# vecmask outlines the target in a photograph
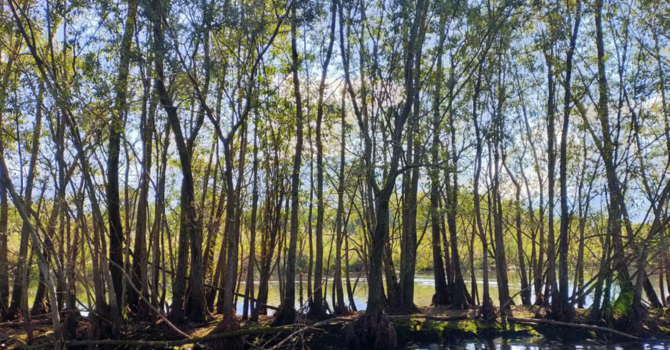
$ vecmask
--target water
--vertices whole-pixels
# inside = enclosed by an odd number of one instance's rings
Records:
[[[586,341],[574,343],[567,343],[539,338],[505,339],[498,338],[487,341],[483,340],[481,341],[475,340],[444,344],[409,344],[396,348],[407,350],[513,350],[621,350],[625,349],[638,350],[666,350],[670,349],[670,343],[661,342],[653,343],[646,342],[630,343],[602,343],[595,341]],[[328,347],[325,349],[342,349],[335,347]]]
[[[434,292],[435,285],[433,273],[417,273],[415,277],[414,290],[414,301],[417,306],[421,307],[430,306]],[[367,298],[367,282],[362,276],[358,281],[354,294],[354,299],[357,310],[365,310]],[[509,287],[510,295],[514,296],[514,301],[517,305],[521,305],[521,297],[519,293],[521,290],[520,278],[516,273],[511,271],[508,276],[509,278]],[[273,306],[277,306],[281,303],[279,291],[279,281],[274,278],[270,280],[269,287],[267,305]],[[307,297],[307,285],[306,276],[303,276],[302,289],[302,300],[300,294],[300,280],[296,281],[296,309],[299,309],[306,305]],[[489,285],[490,295],[494,305],[498,306],[499,302],[498,284],[495,278],[495,272],[489,274]],[[323,287],[327,289],[326,294],[326,300],[330,306],[332,302],[332,289],[333,281],[331,277]],[[477,274],[477,288],[481,299],[483,289],[483,280],[480,273]],[[238,314],[242,314],[243,302],[243,297],[238,297],[236,306]],[[592,303],[593,299],[591,295],[587,295],[585,299],[585,307],[589,307]],[[651,276],[651,282],[656,288],[658,285],[658,276]],[[343,281],[345,304],[349,304],[346,290],[346,286]],[[471,280],[466,279],[465,283],[469,292],[472,293],[471,288]],[[613,286],[612,295],[614,299],[618,294],[617,286]],[[352,289],[355,282],[357,274],[352,273],[351,279]],[[243,281],[238,291],[243,294],[246,286]],[[534,302],[535,296],[534,290],[531,290],[531,302]],[[258,281],[255,284],[255,292],[258,292]],[[571,282],[569,286],[572,292],[573,286]],[[272,314],[273,310],[268,310],[268,314]]]

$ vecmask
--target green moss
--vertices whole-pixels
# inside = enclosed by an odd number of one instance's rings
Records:
[[[474,335],[477,335],[478,331],[478,322],[474,320],[461,320],[463,321],[451,322],[447,322],[445,327],[451,330],[455,330]]]
[[[428,320],[422,323],[421,326],[421,337],[428,341],[440,341],[443,337],[443,332],[446,327],[446,322],[437,322]]]

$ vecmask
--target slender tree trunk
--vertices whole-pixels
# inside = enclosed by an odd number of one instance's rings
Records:
[[[355,308],[349,278],[348,240],[345,236],[346,232],[346,224],[343,223],[344,212],[345,174],[345,168],[346,130],[347,126],[346,122],[345,99],[345,94],[343,90],[340,115],[341,116],[340,153],[340,167],[338,175],[338,197],[336,219],[336,256],[333,281],[336,291],[336,302],[333,306],[335,315],[340,315],[348,312],[344,302],[344,295],[342,283],[342,243],[346,239],[344,256],[345,260],[345,270],[348,296],[350,304],[354,304],[352,308]],[[331,44],[331,51],[334,38],[334,29],[336,14],[336,8],[337,4],[333,0],[333,14]]]
[[[24,310],[28,310],[27,297],[28,290],[26,288],[29,284],[29,271],[25,269],[25,266],[30,235],[29,228],[30,223],[24,222],[21,231],[21,239],[19,251],[19,257],[17,265],[17,270],[12,297],[12,302],[7,316],[11,318],[20,310],[24,317],[29,317]],[[34,186],[41,137],[42,117],[42,88],[38,93],[31,149],[31,154],[28,167],[28,172],[24,195],[24,208],[29,214],[32,210],[32,194]],[[52,215],[53,218],[57,218],[57,214],[60,213],[60,207],[64,198],[64,188],[59,188],[55,196],[56,199]],[[41,278],[46,282],[46,275]],[[37,292],[36,299],[41,295]],[[59,183],[59,187],[62,187],[63,183]],[[57,304],[50,304],[56,307],[57,309]],[[43,309],[44,313],[49,310]],[[55,219],[52,224],[55,226]],[[43,290],[46,292],[46,285]],[[32,249],[37,249],[34,245]],[[62,150],[62,146],[58,148]],[[57,156],[59,160],[62,158]]]
[[[8,170],[5,161],[4,154],[0,154],[0,180],[11,195],[14,205],[22,219],[24,225],[26,225],[31,239],[34,250],[37,254],[39,268],[41,272],[45,277],[50,303],[52,305],[57,305],[57,300],[55,287],[49,269],[49,263],[41,252],[42,246],[36,231],[30,220],[28,213],[23,205],[23,201],[15,189],[10,179]],[[60,316],[57,308],[52,307],[51,312],[53,327],[54,349],[59,350],[62,343],[62,338],[60,322]],[[23,305],[27,305],[24,299]]]
[[[119,73],[115,83],[115,98],[114,107],[111,118],[107,170],[107,207],[109,223],[110,245],[110,268],[117,299],[117,305],[123,307],[122,293],[124,281],[122,268],[123,264],[123,256],[124,234],[121,221],[119,191],[119,159],[121,136],[123,129],[123,121],[127,108],[127,93],[132,41],[139,0],[129,0],[125,26],[120,51]]]
[[[568,49],[566,63],[566,73],[564,87],[565,92],[564,101],[564,110],[560,149],[560,167],[559,171],[561,215],[559,239],[559,290],[553,294],[554,298],[552,301],[553,310],[555,319],[566,322],[571,322],[574,318],[574,308],[568,301],[569,296],[568,239],[570,216],[568,205],[567,182],[567,148],[571,108],[571,80],[574,52],[576,48],[576,43],[581,16],[581,2],[576,0],[576,14],[574,28],[570,40],[570,45]]]
[[[548,168],[548,235],[547,254],[548,268],[546,276],[545,293],[545,304],[548,304],[549,296],[555,301],[557,289],[555,285],[556,279],[555,275],[556,271],[555,244],[554,209],[555,203],[555,167],[556,163],[555,140],[555,81],[553,47],[549,51],[545,53],[547,66],[548,97],[547,106],[547,146]]]
[[[152,163],[152,143],[155,126],[155,117],[154,119],[155,105],[154,100],[150,94],[150,83],[145,79],[144,82],[144,90],[140,129],[142,145],[142,168],[140,176],[139,194],[137,208],[137,219],[135,233],[135,239],[133,252],[132,283],[138,288],[145,298],[149,299],[148,282],[148,257],[146,236],[147,232],[148,206],[149,207],[148,197]],[[132,308],[140,309],[142,318],[147,318],[149,314],[149,308],[142,303],[138,294],[134,288],[129,288],[127,292],[128,296],[128,305]],[[155,241],[152,241],[155,246],[159,243]]]
[[[0,181],[0,318],[5,319],[9,305],[9,277],[8,254],[8,213],[9,209],[7,191],[3,183]],[[14,61],[14,57],[10,56],[3,70],[2,79],[0,82],[0,153],[5,154],[3,118],[5,110],[5,103],[7,92],[7,88],[12,69],[11,68]]]
[[[166,261],[161,251],[161,245],[163,241],[162,237],[164,217],[163,213],[165,209],[165,178],[167,166],[167,160],[170,136],[170,123],[166,121],[165,126],[161,156],[160,169],[158,183],[155,196],[154,217],[152,232],[151,231],[153,245],[152,260],[153,264],[152,277],[152,304],[157,308],[161,309],[159,302],[159,293],[158,286],[160,275],[160,271],[161,261]],[[163,283],[166,284],[164,269],[163,271]]]
[[[197,211],[195,207],[195,198],[193,174],[191,168],[191,161],[180,123],[179,116],[165,85],[164,65],[165,47],[165,37],[161,18],[165,13],[164,5],[159,0],[154,0],[152,4],[152,11],[151,18],[153,25],[155,61],[154,62],[156,77],[154,81],[162,105],[168,117],[179,155],[182,173],[182,181],[180,203],[182,203],[180,216],[179,247],[176,278],[173,287],[173,304],[170,318],[174,321],[182,321],[185,315],[190,320],[196,322],[202,322],[206,320],[207,314],[204,291],[202,246],[202,231],[197,218]],[[189,285],[189,294],[186,296],[186,274],[190,240],[191,258]],[[184,309],[184,299],[188,295],[189,312],[187,316]]]
[[[481,304],[479,311],[479,315],[485,320],[489,320],[495,317],[492,301],[490,297],[488,275],[489,271],[488,260],[488,242],[483,224],[480,201],[479,186],[482,164],[482,138],[479,125],[477,112],[479,93],[481,86],[482,73],[480,68],[474,88],[472,113],[476,135],[476,147],[475,170],[473,190],[473,200],[475,212],[476,226],[476,230],[479,234],[482,244],[482,266],[483,292]]]
[[[521,197],[521,185],[516,178],[505,162],[503,157],[503,165],[506,169],[509,177],[515,187],[515,194],[514,209],[515,223],[517,247],[519,266],[522,304],[525,306],[531,306],[531,291],[527,276],[525,256],[523,245],[522,220]]]
[[[247,274],[243,312],[243,319],[247,319],[249,310],[251,309],[253,315],[254,305],[254,276],[255,260],[256,250],[255,252],[256,240],[257,212],[258,202],[258,144],[257,140],[258,136],[258,121],[255,119],[254,136],[253,158],[252,173],[252,184],[253,188],[252,193],[252,206],[250,227],[249,256],[247,268]]]
[[[325,214],[323,189],[324,185],[324,174],[323,151],[322,129],[324,110],[324,96],[327,72],[332,55],[335,33],[336,7],[336,0],[332,0],[331,5],[331,16],[329,38],[325,59],[322,68],[321,79],[319,84],[316,128],[317,174],[317,190],[316,194],[317,200],[316,239],[316,251],[314,271],[314,282],[313,301],[310,307],[310,315],[317,318],[324,318],[326,305],[321,288],[323,276],[323,232],[324,218]],[[297,55],[294,59],[295,68],[294,79],[297,79]],[[296,91],[296,99],[298,99],[299,93],[299,85],[295,85]],[[337,314],[341,313],[342,309],[337,305],[336,310]],[[296,162],[299,157],[296,154]],[[295,103],[300,106],[301,102]],[[302,113],[299,110],[300,118]]]
[[[296,264],[296,255],[299,218],[298,219],[299,210],[300,172],[302,161],[303,131],[303,121],[302,100],[300,92],[299,67],[299,60],[297,48],[297,25],[296,6],[291,6],[291,36],[293,85],[295,97],[296,119],[296,142],[293,169],[291,179],[291,195],[290,232],[285,275],[285,288],[280,309],[275,315],[273,325],[281,325],[292,324],[297,316],[295,308],[295,286]],[[317,253],[317,259],[315,269],[315,279],[320,281],[319,268],[320,260]],[[314,304],[318,302],[316,294],[320,286],[314,285],[314,292],[315,293]],[[317,233],[317,250],[322,249],[318,242],[319,238]],[[319,230],[317,223],[317,231]]]
[[[430,192],[430,200],[431,206],[430,210],[432,241],[433,269],[435,284],[435,292],[432,298],[432,305],[445,305],[450,302],[449,293],[442,256],[440,237],[441,222],[440,218],[439,197],[439,169],[429,169],[431,185]],[[435,164],[439,164],[440,128],[441,123],[440,106],[443,70],[442,57],[442,47],[440,44],[437,55],[437,63],[433,107],[433,119],[432,123],[433,131],[433,135],[431,149],[431,161]],[[442,15],[440,21],[441,28],[443,28],[445,23],[445,16]],[[444,42],[444,30],[440,30],[440,42]]]

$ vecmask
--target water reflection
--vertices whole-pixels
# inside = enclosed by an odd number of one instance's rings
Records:
[[[507,339],[498,338],[486,341],[465,341],[447,344],[409,344],[396,348],[399,350],[621,350],[625,349],[638,350],[670,350],[670,344],[666,343],[630,343],[608,344],[600,343],[596,341],[586,341],[579,343],[566,343],[539,338]],[[335,346],[325,348],[330,350],[343,349]]]

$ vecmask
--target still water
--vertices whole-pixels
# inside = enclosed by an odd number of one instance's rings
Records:
[[[570,343],[537,337],[532,338],[506,339],[501,338],[491,339],[467,340],[448,343],[416,343],[402,344],[395,350],[621,350],[625,349],[642,350],[670,350],[670,342],[660,342],[604,343],[594,340],[586,340]],[[414,291],[415,304],[419,307],[430,306],[434,290],[434,278],[432,273],[417,273],[415,278]],[[358,310],[364,310],[366,306],[367,294],[367,281],[362,277],[356,282],[356,274],[351,274],[352,289],[355,284],[354,300]],[[296,308],[300,309],[306,306],[307,294],[307,279],[304,275],[302,281],[302,289],[300,280],[296,281]],[[269,285],[268,300],[267,305],[278,306],[281,300],[278,280],[273,278]],[[515,296],[515,303],[521,304],[519,293],[521,289],[519,276],[510,272],[509,277],[510,294]],[[498,288],[494,272],[489,282],[490,293],[494,304],[498,304]],[[331,305],[333,281],[331,277],[324,286],[326,301]],[[321,348],[328,350],[349,350],[341,345],[333,344]],[[238,314],[242,314],[243,298],[238,297],[236,306]],[[480,295],[483,289],[483,281],[478,273],[476,282]],[[653,284],[658,290],[658,276],[650,276]],[[585,304],[587,308],[592,302],[592,298],[587,296]],[[246,283],[241,283],[239,292],[244,293]],[[465,280],[467,288],[471,292],[471,280]],[[346,285],[342,285],[345,290],[345,303],[349,304],[346,292]],[[612,298],[616,298],[617,292],[614,285]],[[87,315],[86,308],[82,307],[82,314]],[[258,289],[258,282],[255,282],[255,293]],[[274,310],[268,310],[268,314],[272,314]],[[30,292],[34,293],[32,287]],[[570,288],[574,288],[571,283]]]
[[[586,341],[578,343],[566,343],[539,338],[507,339],[498,338],[487,341],[465,341],[447,344],[407,344],[396,349],[399,350],[485,350],[621,350],[625,349],[638,350],[670,350],[670,344],[661,342],[655,343],[611,343],[605,344],[594,341],[592,342]],[[327,348],[334,350],[344,348],[332,347]]]
[[[434,278],[432,273],[417,273],[415,277],[414,288],[414,300],[416,305],[420,307],[426,306],[430,306],[434,292]],[[364,310],[366,307],[367,295],[367,282],[362,276],[357,282],[354,293],[354,301],[358,310]],[[279,285],[279,281],[273,278],[270,282],[269,286],[268,299],[267,304],[273,306],[277,306],[281,303]],[[521,291],[520,278],[514,273],[509,273],[509,283],[510,295],[514,295],[514,300],[519,306],[521,303],[521,298],[519,292]],[[296,308],[298,309],[307,304],[307,278],[305,274],[302,283],[302,296],[300,292],[300,280],[296,281]],[[495,273],[490,273],[489,286],[491,298],[494,304],[498,306],[498,287],[495,277]],[[324,286],[324,290],[326,290],[326,301],[331,305],[333,281],[331,277]],[[478,273],[476,282],[480,297],[483,289],[483,280]],[[237,300],[237,310],[238,314],[242,314],[243,302],[243,298],[239,297]],[[587,295],[585,299],[585,306],[589,307],[593,301],[591,296]],[[472,293],[471,288],[471,280],[466,279],[465,283],[469,292]],[[347,290],[343,280],[343,285],[345,296],[345,304],[348,304]],[[658,285],[657,276],[651,276],[651,280],[655,287]],[[619,293],[615,285],[612,287],[613,299]],[[242,283],[238,291],[243,294],[245,289],[245,283]],[[356,275],[352,274],[351,279],[352,289],[356,280]],[[256,294],[258,290],[258,281],[254,284]],[[531,291],[532,302],[534,302],[534,291]],[[570,282],[570,288],[572,291],[573,286]],[[272,310],[267,310],[270,315]]]

